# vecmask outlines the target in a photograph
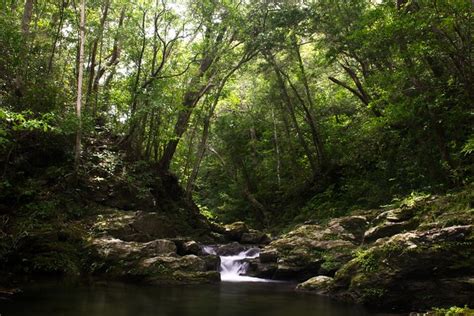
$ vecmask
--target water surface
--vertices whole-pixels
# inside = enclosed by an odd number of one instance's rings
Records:
[[[260,315],[265,316],[302,316],[323,315],[341,316],[352,315],[357,316],[374,315],[357,306],[342,304],[329,299],[312,295],[293,292],[294,284],[280,283],[244,283],[223,282],[215,285],[185,286],[140,286],[124,284],[116,284],[104,286],[91,286],[72,284],[60,284],[43,283],[25,288],[23,294],[11,301],[0,301],[0,316],[52,316],[59,315],[76,316],[80,315],[91,316],[244,316]]]

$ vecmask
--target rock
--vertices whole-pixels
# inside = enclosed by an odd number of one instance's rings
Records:
[[[167,237],[173,237],[177,234],[175,225],[167,218],[163,215],[152,212],[149,213],[140,211],[134,212],[116,210],[108,214],[99,215],[95,221],[93,228],[96,235],[109,235],[115,238],[127,241],[135,241],[144,242]]]
[[[364,237],[364,242],[371,242],[384,237],[389,237],[403,232],[409,230],[416,228],[417,223],[413,221],[395,222],[386,221],[381,224],[377,226],[371,228],[365,232]]]
[[[209,235],[212,240],[212,242],[218,244],[222,244],[226,242],[228,242],[227,241],[226,237],[222,234],[214,232],[210,232],[210,234]]]
[[[184,242],[183,249],[185,254],[189,254],[200,255],[201,253],[201,246],[196,242],[191,240],[185,243]]]
[[[318,225],[303,225],[273,241],[261,251],[260,256],[261,263],[266,263],[277,262],[277,269],[275,273],[275,278],[303,280],[322,273],[332,275],[336,269],[346,262],[352,259],[352,252],[357,246],[351,241],[340,239],[339,235],[332,232],[328,232],[328,229]],[[341,224],[339,227],[346,233]],[[333,237],[327,240],[328,236]]]
[[[146,259],[139,263],[139,268],[131,271],[134,278],[138,278],[147,283],[154,284],[190,284],[213,283],[220,281],[220,274],[216,271],[206,271],[206,263],[203,259],[193,255],[187,255],[189,256],[177,257],[164,257],[162,256]]]
[[[243,233],[240,242],[244,244],[267,244],[271,241],[269,237],[264,233],[256,230],[250,229],[249,232]]]
[[[317,276],[297,285],[296,290],[301,291],[306,291],[314,293],[320,295],[328,295],[329,292],[333,283],[333,279],[332,277],[322,276]]]
[[[226,233],[226,228],[222,225],[215,222],[210,221],[209,224],[211,231],[222,235]]]
[[[22,293],[21,289],[15,288],[6,288],[0,287],[0,300],[4,299],[8,299],[12,298],[17,295],[21,293]]]
[[[216,271],[196,272],[184,272],[178,271],[173,273],[173,280],[171,283],[169,280],[161,281],[158,279],[152,283],[179,284],[193,284],[216,283],[221,282],[220,273]]]
[[[473,225],[465,225],[433,229],[426,231],[412,231],[395,235],[386,239],[381,239],[370,248],[360,253],[336,272],[334,279],[334,286],[331,291],[331,295],[371,306],[387,308],[395,308],[399,310],[426,310],[433,306],[474,304],[474,242]]]
[[[206,271],[219,271],[220,269],[221,260],[219,256],[215,255],[207,255],[200,258],[205,261],[206,267]]]
[[[166,217],[160,214],[152,212],[149,213],[145,212],[137,212],[134,221],[130,225],[132,229],[141,234],[148,236],[164,236],[172,236],[176,234],[176,232],[173,226]]]
[[[305,256],[300,255],[298,256],[290,256],[279,259],[277,263],[277,268],[275,272],[275,279],[292,280],[303,280],[308,278],[317,274],[322,263],[322,259],[316,260],[318,259],[307,260]]]
[[[353,241],[359,243],[362,241],[366,227],[368,226],[368,221],[366,216],[348,216],[346,217],[338,218],[331,220],[328,224],[328,231],[333,234],[342,239],[347,240]]]
[[[194,255],[202,255],[202,248],[200,244],[193,240],[176,238],[178,239],[172,239],[173,241],[176,245],[177,249],[177,253],[182,256],[187,255],[193,254]]]
[[[236,241],[240,241],[244,233],[248,233],[250,231],[249,230],[244,222],[234,222],[234,223],[227,225],[225,225],[225,230],[224,234],[229,240]]]
[[[274,249],[265,249],[261,251],[259,255],[259,259],[261,263],[276,263],[278,258],[278,251]]]
[[[136,282],[156,284],[188,284],[216,282],[220,280],[220,276],[215,268],[216,263],[214,262],[211,270],[210,263],[211,259],[203,259],[195,255],[191,255],[179,256],[176,254],[177,248],[173,241],[163,239],[155,240],[148,242],[129,242],[109,237],[95,238],[91,243],[91,255],[90,257],[92,261],[89,265],[92,273],[96,275],[102,275],[110,279],[115,279],[127,281],[131,280]],[[184,240],[183,244],[194,250],[197,243]],[[197,245],[200,251],[200,246]]]
[[[246,251],[246,255],[250,257],[258,256],[260,252],[260,249],[255,247],[251,248],[244,250]]]
[[[414,214],[414,208],[403,207],[399,208],[390,210],[383,212],[376,217],[373,221],[373,223],[378,224],[379,224],[385,221],[394,222],[401,222],[409,220],[413,218]]]
[[[252,259],[246,259],[245,261],[249,264],[248,267],[247,271],[245,275],[255,277],[269,279],[273,279],[276,271],[277,267],[276,263],[261,263],[258,258],[254,258]]]
[[[233,243],[223,245],[219,247],[215,250],[217,255],[222,256],[227,256],[236,255],[241,252],[246,250],[246,247],[242,245],[237,242],[233,242]]]
[[[145,274],[153,273],[155,271],[162,272],[162,270],[168,270],[172,272],[179,270],[189,272],[193,272],[206,271],[206,264],[204,260],[194,255],[189,255],[181,257],[176,257],[160,256],[149,258],[143,260],[139,262],[140,268],[144,269]]]
[[[127,242],[117,239],[104,237],[106,238],[98,238],[93,240],[92,244],[99,256],[106,260],[115,260],[134,259],[146,257],[149,257],[166,254],[176,254],[176,245],[171,241],[162,239],[144,243],[134,242]]]

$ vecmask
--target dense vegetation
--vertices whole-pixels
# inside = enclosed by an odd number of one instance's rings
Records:
[[[123,1],[119,0],[89,1],[53,1],[0,1],[0,207],[5,214],[18,209],[42,212],[55,203],[38,195],[46,182],[38,181],[47,172],[50,181],[89,174],[92,167],[84,155],[93,153],[102,138],[127,154],[130,164],[141,162],[159,170],[176,174],[188,197],[193,197],[205,215],[226,222],[243,219],[263,228],[281,227],[309,219],[322,219],[344,214],[355,208],[375,207],[412,192],[443,192],[472,182],[474,143],[472,105],[474,85],[472,28],[474,24],[471,0],[404,0],[224,1]]]
[[[9,296],[22,276],[54,275],[156,284],[188,284],[220,282],[220,257],[251,248],[258,256],[245,258],[246,276],[303,282],[296,289],[387,310],[424,311],[439,305],[433,314],[469,314],[474,303],[473,159],[474,155],[474,81],[473,0],[0,0],[0,297]]]

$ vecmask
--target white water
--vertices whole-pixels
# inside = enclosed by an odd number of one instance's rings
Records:
[[[247,250],[243,251],[236,255],[228,256],[220,256],[221,261],[220,270],[221,277],[221,281],[232,282],[271,282],[271,280],[261,279],[262,278],[251,277],[243,275],[248,271],[249,263],[242,261],[245,259],[253,259],[259,257],[259,250],[255,248],[252,248]],[[204,252],[210,254],[217,254],[214,248],[210,246],[204,246],[203,249]]]

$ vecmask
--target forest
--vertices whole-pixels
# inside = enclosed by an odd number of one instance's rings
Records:
[[[379,311],[426,312],[430,315],[471,315],[474,304],[474,111],[474,2],[469,0],[0,0],[0,298],[5,297],[5,315],[28,315],[17,308],[26,300],[38,277],[86,278],[164,286],[225,281],[228,256],[241,255],[237,276],[260,279],[298,281],[297,291],[357,304]],[[89,310],[64,315],[116,315]],[[280,315],[304,315],[296,306]],[[203,315],[203,309],[190,313],[182,311],[175,315]],[[348,315],[347,311],[335,309],[331,315]]]

